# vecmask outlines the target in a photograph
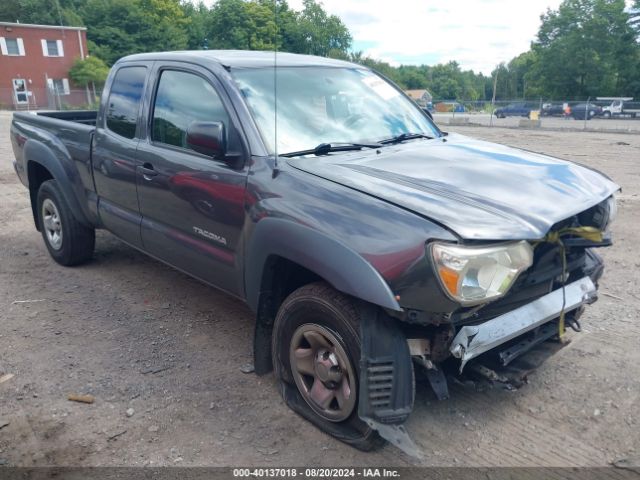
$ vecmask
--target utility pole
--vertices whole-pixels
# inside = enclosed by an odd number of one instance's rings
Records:
[[[498,73],[498,69],[496,69],[495,78],[494,76],[493,92],[491,105],[490,120],[490,128],[492,125],[494,112],[494,108],[496,95],[497,83]]]

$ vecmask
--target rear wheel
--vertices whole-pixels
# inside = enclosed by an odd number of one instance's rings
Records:
[[[53,259],[61,265],[70,266],[81,263],[92,257],[95,243],[95,230],[85,226],[78,222],[65,201],[58,183],[54,180],[49,180],[42,183],[38,191],[37,202],[38,222],[46,246]]]
[[[359,320],[358,311],[350,298],[324,283],[315,283],[301,287],[286,298],[279,310],[274,324],[272,348],[275,373],[281,384],[283,395],[288,405],[295,411],[329,434],[361,450],[370,450],[385,444],[378,434],[358,417],[359,360],[360,356]]]

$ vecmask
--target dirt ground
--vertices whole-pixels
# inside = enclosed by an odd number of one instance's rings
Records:
[[[43,465],[124,466],[149,465],[230,466],[376,465],[497,466],[601,466],[620,459],[637,459],[640,455],[640,325],[639,260],[637,248],[640,231],[640,135],[558,132],[471,127],[455,128],[460,133],[558,156],[603,170],[622,186],[619,217],[614,227],[616,245],[604,252],[607,269],[601,285],[601,299],[583,316],[583,334],[570,333],[571,344],[542,366],[519,391],[487,389],[482,392],[453,384],[450,400],[438,403],[427,385],[418,385],[415,409],[406,428],[425,454],[424,461],[415,460],[388,446],[375,453],[360,453],[323,434],[283,405],[271,375],[261,378],[240,371],[251,359],[253,317],[244,305],[126,246],[107,233],[99,231],[94,261],[77,268],[61,268],[49,258],[39,234],[34,228],[26,189],[20,184],[11,166],[12,154],[8,137],[10,115],[0,114],[0,373],[15,376],[0,384],[0,464],[22,466]],[[68,393],[93,394],[97,400],[91,405],[67,401]]]

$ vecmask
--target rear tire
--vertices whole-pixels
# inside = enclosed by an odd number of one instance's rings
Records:
[[[324,283],[320,282],[303,286],[287,297],[278,311],[274,325],[272,341],[273,364],[276,377],[280,383],[282,394],[289,407],[327,433],[361,450],[368,451],[381,447],[386,442],[358,416],[359,361],[360,357],[359,313],[352,300]]]
[[[64,198],[58,182],[54,180],[49,180],[42,183],[37,193],[37,207],[38,223],[46,246],[52,258],[58,263],[65,266],[73,266],[86,261],[92,257],[95,244],[95,229],[84,226],[77,221]]]

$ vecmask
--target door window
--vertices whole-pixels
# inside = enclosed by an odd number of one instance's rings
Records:
[[[106,124],[108,129],[117,134],[123,137],[131,139],[135,137],[138,112],[143,91],[146,74],[146,69],[143,67],[126,67],[119,69],[112,84],[108,102]]]
[[[197,75],[181,71],[165,70],[161,75],[156,95],[152,120],[151,137],[153,141],[187,149],[186,134],[189,124],[194,121],[223,122],[225,126],[229,125],[228,116],[219,96],[211,84],[203,78]]]

